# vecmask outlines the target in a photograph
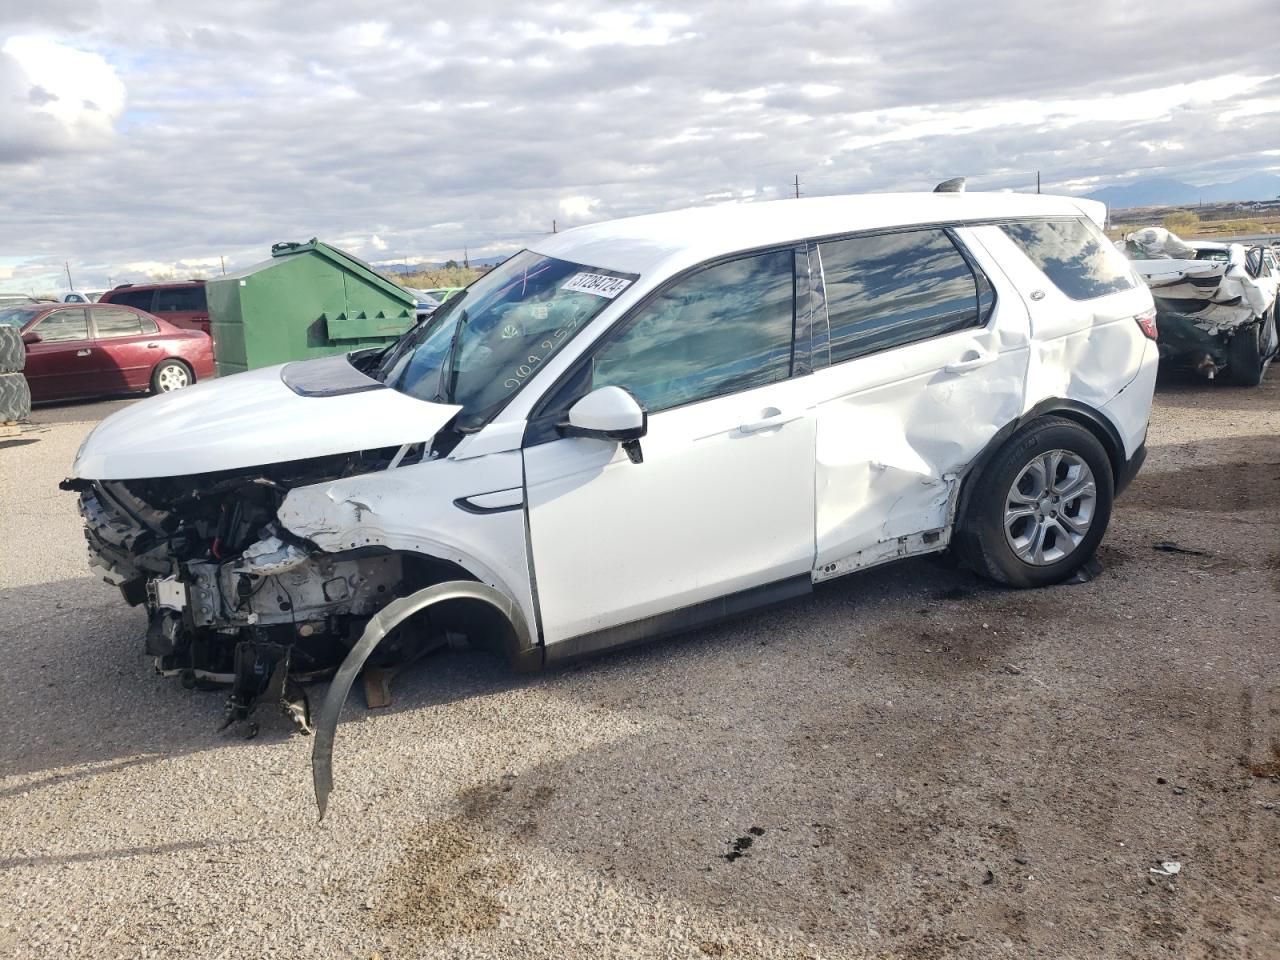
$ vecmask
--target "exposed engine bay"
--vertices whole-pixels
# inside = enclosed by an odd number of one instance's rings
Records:
[[[230,684],[225,725],[248,719],[257,702],[275,702],[305,730],[311,729],[310,708],[300,682],[330,675],[361,635],[369,619],[393,599],[440,580],[459,579],[457,567],[425,557],[366,547],[341,553],[326,552],[284,528],[276,515],[290,489],[383,469],[424,455],[421,446],[411,452],[393,448],[207,474],[130,480],[67,480],[62,487],[79,492],[92,568],[119,589],[128,603],[147,608],[145,648],[162,674],[179,676],[188,687]],[[379,646],[376,663],[396,663],[449,643],[451,631],[428,623],[396,631]]]

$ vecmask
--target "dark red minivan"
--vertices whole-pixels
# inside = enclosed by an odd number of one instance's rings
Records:
[[[122,284],[108,291],[101,296],[99,303],[112,303],[132,307],[159,317],[180,328],[197,329],[209,334],[210,327],[204,280],[135,284]]]
[[[19,326],[26,349],[26,375],[33,401],[63,400],[142,391],[168,392],[214,376],[212,341],[207,333],[177,327],[147,313],[116,304],[68,304],[42,302],[0,309],[0,324]]]

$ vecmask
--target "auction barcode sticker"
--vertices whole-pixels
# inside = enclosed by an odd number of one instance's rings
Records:
[[[561,286],[562,291],[587,293],[609,299],[613,299],[627,288],[632,280],[585,272],[574,275]]]

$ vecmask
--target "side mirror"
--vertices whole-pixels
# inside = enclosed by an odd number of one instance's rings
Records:
[[[569,410],[567,423],[561,424],[558,429],[563,436],[592,438],[621,443],[634,464],[644,461],[638,440],[647,433],[647,414],[632,395],[620,386],[604,386],[593,391],[575,403]]]
[[[22,335],[22,340],[24,344],[36,344],[42,342],[43,338],[40,334],[34,331],[28,331]]]

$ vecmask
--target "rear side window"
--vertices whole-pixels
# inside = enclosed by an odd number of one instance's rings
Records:
[[[1073,220],[1027,221],[1005,224],[1001,228],[1045,274],[1063,294],[1074,300],[1088,300],[1133,288],[1137,282],[1128,263],[1092,222],[1084,219]]]
[[[819,243],[830,328],[831,363],[838,363],[894,347],[985,324],[994,303],[994,293],[985,276],[964,257],[944,230],[928,229]]]
[[[155,312],[206,312],[206,306],[205,291],[203,286],[193,287],[158,289],[155,307]]]
[[[89,336],[87,321],[84,308],[59,309],[49,314],[32,329],[40,335],[43,342],[58,342],[87,340]]]
[[[625,386],[650,413],[750,389],[781,380],[790,376],[794,314],[794,253],[791,249],[743,258],[711,266],[673,284],[644,306],[620,334],[595,354],[591,389],[607,385]]]
[[[109,295],[109,302],[139,309],[150,310],[155,290],[135,291],[124,290],[117,292],[112,291]]]
[[[143,331],[141,323],[141,317],[133,311],[121,308],[93,309],[92,314],[98,338],[111,338],[142,335]]]

